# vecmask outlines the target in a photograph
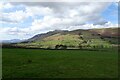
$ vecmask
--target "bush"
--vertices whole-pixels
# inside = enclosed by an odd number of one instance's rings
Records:
[[[78,49],[82,49],[82,45],[80,43],[78,47],[80,48]]]
[[[67,49],[67,46],[65,45],[57,45],[56,44],[55,49]]]

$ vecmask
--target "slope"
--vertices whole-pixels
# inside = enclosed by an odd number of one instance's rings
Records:
[[[17,46],[31,47],[38,48],[48,48],[53,49],[57,46],[55,45],[63,45],[67,46],[68,50],[69,49],[73,48],[72,49],[76,48],[74,49],[85,48],[104,48],[102,47],[107,48],[112,47],[114,45],[118,43],[119,34],[118,33],[118,29],[120,28],[107,28],[103,29],[96,29],[84,30],[80,29],[71,31],[65,31],[59,30],[51,31],[47,33],[41,34],[39,34],[29,39],[28,40],[28,41],[24,43],[25,42],[21,43],[18,43]]]

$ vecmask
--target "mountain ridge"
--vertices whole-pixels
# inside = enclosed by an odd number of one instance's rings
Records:
[[[29,39],[20,43],[16,44],[16,46],[32,47],[39,48],[47,48],[54,49],[59,46],[60,48],[61,46],[59,45],[66,46],[68,47],[66,48],[82,48],[80,47],[84,48],[99,47],[110,47],[114,45],[118,45],[119,41],[118,42],[118,38],[120,38],[120,34],[119,34],[118,30],[120,30],[120,28],[104,28],[102,29],[90,29],[86,30],[80,29],[70,31],[64,30],[58,30],[52,31],[45,33],[36,35]]]
[[[1,40],[0,42],[5,43],[16,43],[24,41],[20,39],[12,39],[10,40]]]

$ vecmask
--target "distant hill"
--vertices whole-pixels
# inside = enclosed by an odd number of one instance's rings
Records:
[[[24,40],[16,39],[12,39],[10,40],[1,40],[2,43],[15,43],[22,42]]]
[[[103,28],[101,29],[91,29],[85,30],[79,29],[71,31],[61,30],[59,30],[51,31],[47,33],[41,34],[36,35],[29,39],[20,43],[16,44],[16,46],[32,47],[35,48],[51,48],[49,49],[59,48],[64,47],[62,46],[69,48],[67,49],[71,49],[76,48],[74,49],[83,48],[91,48],[104,47],[108,48],[106,47],[111,47],[117,45],[118,45],[119,41],[118,43],[118,38],[120,38],[120,33],[119,35],[118,31],[120,28]]]

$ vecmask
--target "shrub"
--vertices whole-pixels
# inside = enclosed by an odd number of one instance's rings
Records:
[[[67,49],[67,46],[65,45],[57,45],[56,44],[55,49]]]

